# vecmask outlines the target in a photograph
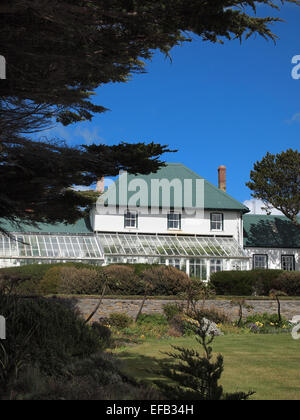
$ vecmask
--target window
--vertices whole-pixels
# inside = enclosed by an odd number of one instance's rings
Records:
[[[223,270],[223,264],[222,260],[218,259],[211,259],[210,262],[210,272],[211,274],[217,272],[219,272]]]
[[[214,231],[223,231],[224,223],[224,215],[221,213],[211,213],[210,218],[211,216],[211,230]]]
[[[295,271],[295,259],[294,255],[282,255],[281,258],[281,265],[283,270],[290,271]]]
[[[181,228],[181,215],[180,213],[176,213],[172,212],[168,214],[168,229],[173,229],[180,230]]]
[[[137,228],[138,226],[138,216],[136,212],[131,212],[127,211],[124,215],[124,227],[127,228]]]
[[[191,259],[189,260],[190,270],[190,277],[193,278],[198,278],[201,280],[206,281],[207,279],[207,269],[206,260],[202,259]]]
[[[267,255],[263,255],[255,254],[257,255],[253,255],[253,269],[267,269],[268,267],[268,257]]]
[[[179,270],[181,270],[181,260],[179,259],[169,259],[169,266],[171,266],[177,268]]]

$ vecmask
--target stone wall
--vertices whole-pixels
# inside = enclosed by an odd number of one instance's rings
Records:
[[[138,311],[142,300],[135,300],[125,299],[121,300],[109,299],[104,299],[99,309],[93,319],[95,321],[102,317],[108,317],[112,312],[125,313],[134,318]],[[255,301],[247,301],[248,304],[253,306],[255,308],[249,313],[277,313],[277,305],[275,301],[263,300],[259,300]],[[211,300],[206,302],[206,307],[214,307],[224,311],[234,319],[238,318],[238,308],[236,307],[232,308],[229,300]],[[146,301],[143,309],[143,313],[150,314],[159,314],[163,313],[163,305],[176,302],[171,300],[155,300],[151,299]],[[292,300],[286,300],[281,302],[281,311],[283,316],[289,319],[296,315],[300,315],[300,301]],[[86,298],[79,298],[76,305],[85,318],[95,309],[98,303],[98,299]],[[248,315],[247,310],[244,315]]]

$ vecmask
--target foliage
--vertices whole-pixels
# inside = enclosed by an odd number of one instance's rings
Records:
[[[153,265],[150,269],[145,270],[142,275],[144,280],[151,285],[151,287],[147,294],[154,296],[174,296],[178,295],[184,291],[187,286],[191,281],[187,274],[181,271],[174,267],[162,265],[158,266]]]
[[[120,313],[114,312],[116,313],[111,313],[109,316],[109,321],[110,325],[116,328],[124,329],[124,328],[128,327],[132,324],[133,320],[131,317],[124,313]]]
[[[51,375],[59,374],[72,357],[85,357],[95,352],[105,348],[105,344],[95,330],[87,326],[68,301],[68,305],[63,301],[58,299],[30,298],[19,298],[12,296],[6,296],[0,295],[0,302],[1,313],[7,319],[7,338],[2,345],[0,369],[2,382],[0,386],[5,389],[11,381],[15,379],[20,369],[29,364],[36,364],[43,373]]]
[[[179,315],[183,314],[184,310],[184,308],[183,304],[177,303],[171,303],[163,305],[163,311],[165,316],[168,321],[170,321],[176,317],[178,315]]]
[[[59,376],[45,376],[36,366],[28,366],[20,375],[18,379],[11,388],[10,397],[15,400],[114,400],[130,399],[135,400],[160,399],[159,394],[149,386],[138,384],[132,379],[124,375],[120,370],[120,364],[118,360],[110,354],[104,353],[98,353],[88,358],[80,360],[77,359],[66,365],[63,373]]]
[[[300,153],[296,150],[289,149],[275,155],[268,152],[264,158],[254,164],[254,170],[251,171],[250,176],[251,181],[246,184],[253,192],[252,197],[263,200],[267,207],[274,208],[280,211],[297,226],[300,226],[297,216],[300,212]]]
[[[285,333],[290,332],[292,327],[290,323],[287,319],[281,316],[280,322],[277,314],[271,314],[266,313],[262,314],[257,314],[250,316],[245,320],[243,326],[249,328],[251,332],[259,334],[272,334]]]
[[[108,289],[109,287],[109,293],[114,294],[124,295],[128,295],[132,294],[139,295],[143,294],[144,290],[143,283],[139,276],[135,274],[134,268],[129,265],[128,266],[122,265],[111,265],[104,268],[105,272],[109,278]]]
[[[53,223],[58,222],[73,223],[86,213],[96,198],[73,190],[72,185],[89,185],[104,175],[116,175],[121,168],[133,173],[154,173],[161,165],[160,156],[169,150],[163,145],[142,143],[137,144],[123,143],[115,146],[95,145],[73,148],[56,141],[32,141],[28,135],[51,127],[57,122],[67,125],[75,122],[90,121],[94,115],[106,111],[105,107],[94,104],[91,99],[98,87],[111,82],[127,82],[133,73],[145,72],[145,60],[149,60],[157,49],[168,55],[172,48],[186,41],[191,41],[193,33],[205,41],[216,42],[258,34],[267,39],[276,39],[269,26],[279,18],[253,16],[244,6],[250,6],[255,13],[257,3],[279,8],[274,0],[260,0],[255,4],[252,0],[207,2],[200,0],[189,2],[182,0],[147,1],[95,0],[83,2],[79,0],[48,1],[14,0],[0,7],[0,52],[6,58],[9,77],[1,82],[0,93],[1,168],[0,173],[0,217],[13,222],[24,221],[30,224],[41,222]],[[299,4],[297,0],[286,0],[286,2]]]
[[[43,295],[56,294],[57,294],[61,283],[61,273],[62,267],[60,266],[55,266],[53,267],[48,269],[38,286],[38,292]],[[72,268],[68,268],[71,269],[72,271]]]
[[[157,171],[164,163],[158,158],[167,151],[166,147],[152,143],[148,144],[140,143],[134,144],[122,143],[118,146],[96,145],[77,147],[70,147],[57,140],[49,142],[33,141],[9,135],[7,141],[3,135],[0,146],[0,190],[1,194],[0,205],[0,217],[16,226],[16,231],[20,230],[20,223],[38,227],[38,223],[68,223],[73,224],[79,219],[88,215],[89,211],[99,196],[99,194],[83,194],[74,189],[74,185],[81,185],[88,186],[95,182],[104,175],[117,175],[121,169],[127,170],[132,173],[141,173],[146,174]],[[0,228],[5,232],[5,224]]]
[[[198,351],[181,347],[171,346],[179,353],[164,353],[173,359],[174,363],[164,362],[159,362],[160,370],[160,374],[172,380],[175,385],[169,385],[162,381],[155,381],[155,383],[163,393],[167,399],[178,400],[209,400],[213,401],[222,400],[245,400],[255,393],[251,392],[246,393],[242,392],[238,392],[231,394],[226,394],[219,382],[224,369],[223,357],[219,354],[214,362],[211,344],[214,340],[214,336],[207,337],[208,328],[204,328],[203,322],[197,330],[197,335],[196,339],[204,350],[203,358]]]
[[[179,295],[187,300],[187,311],[192,310],[193,312],[196,308],[200,300],[202,300],[202,308],[204,308],[206,300],[215,296],[215,289],[211,283],[206,283],[200,280],[196,279],[189,279],[184,286],[184,291]]]
[[[282,270],[252,270],[250,271],[226,271],[213,273],[210,280],[216,291],[216,295],[239,296],[249,296],[253,295],[268,296],[270,291],[276,283],[279,276],[282,272]]]
[[[212,306],[208,308],[200,308],[196,310],[188,312],[188,316],[193,319],[199,322],[204,318],[205,318],[217,324],[221,324],[230,323],[231,321],[230,317],[223,311],[213,306]]]
[[[73,267],[62,267],[60,270],[60,281],[58,289],[58,293],[62,294],[87,295],[97,295],[101,293],[105,279],[103,274],[101,270],[92,269],[85,268],[77,269]]]

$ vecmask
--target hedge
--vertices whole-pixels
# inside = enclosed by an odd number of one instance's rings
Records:
[[[143,296],[146,290],[149,296],[174,296],[185,291],[186,285],[190,278],[183,272],[173,267],[169,267],[161,265],[137,264],[123,264],[104,266],[100,266],[77,263],[60,264],[38,264],[4,269],[0,269],[0,278],[4,276],[6,281],[13,279],[20,279],[21,283],[16,290],[17,294],[27,295],[48,295],[55,294],[82,295],[99,295],[102,293],[104,281],[108,278],[106,290],[106,295]]]
[[[211,282],[215,288],[217,295],[242,296],[250,296],[254,295],[261,296],[268,296],[271,289],[279,290],[284,292],[289,296],[300,296],[300,272],[288,272],[280,270],[253,270],[249,271],[226,271],[213,273],[211,277]]]

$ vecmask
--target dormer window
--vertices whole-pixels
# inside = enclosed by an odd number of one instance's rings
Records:
[[[167,222],[169,231],[170,230],[181,230],[181,215],[180,213],[170,212],[168,215]]]
[[[223,231],[224,227],[224,217],[223,213],[211,213],[210,218],[211,231]]]
[[[126,211],[124,215],[124,228],[137,228],[138,226],[138,216],[137,212],[134,212]]]

